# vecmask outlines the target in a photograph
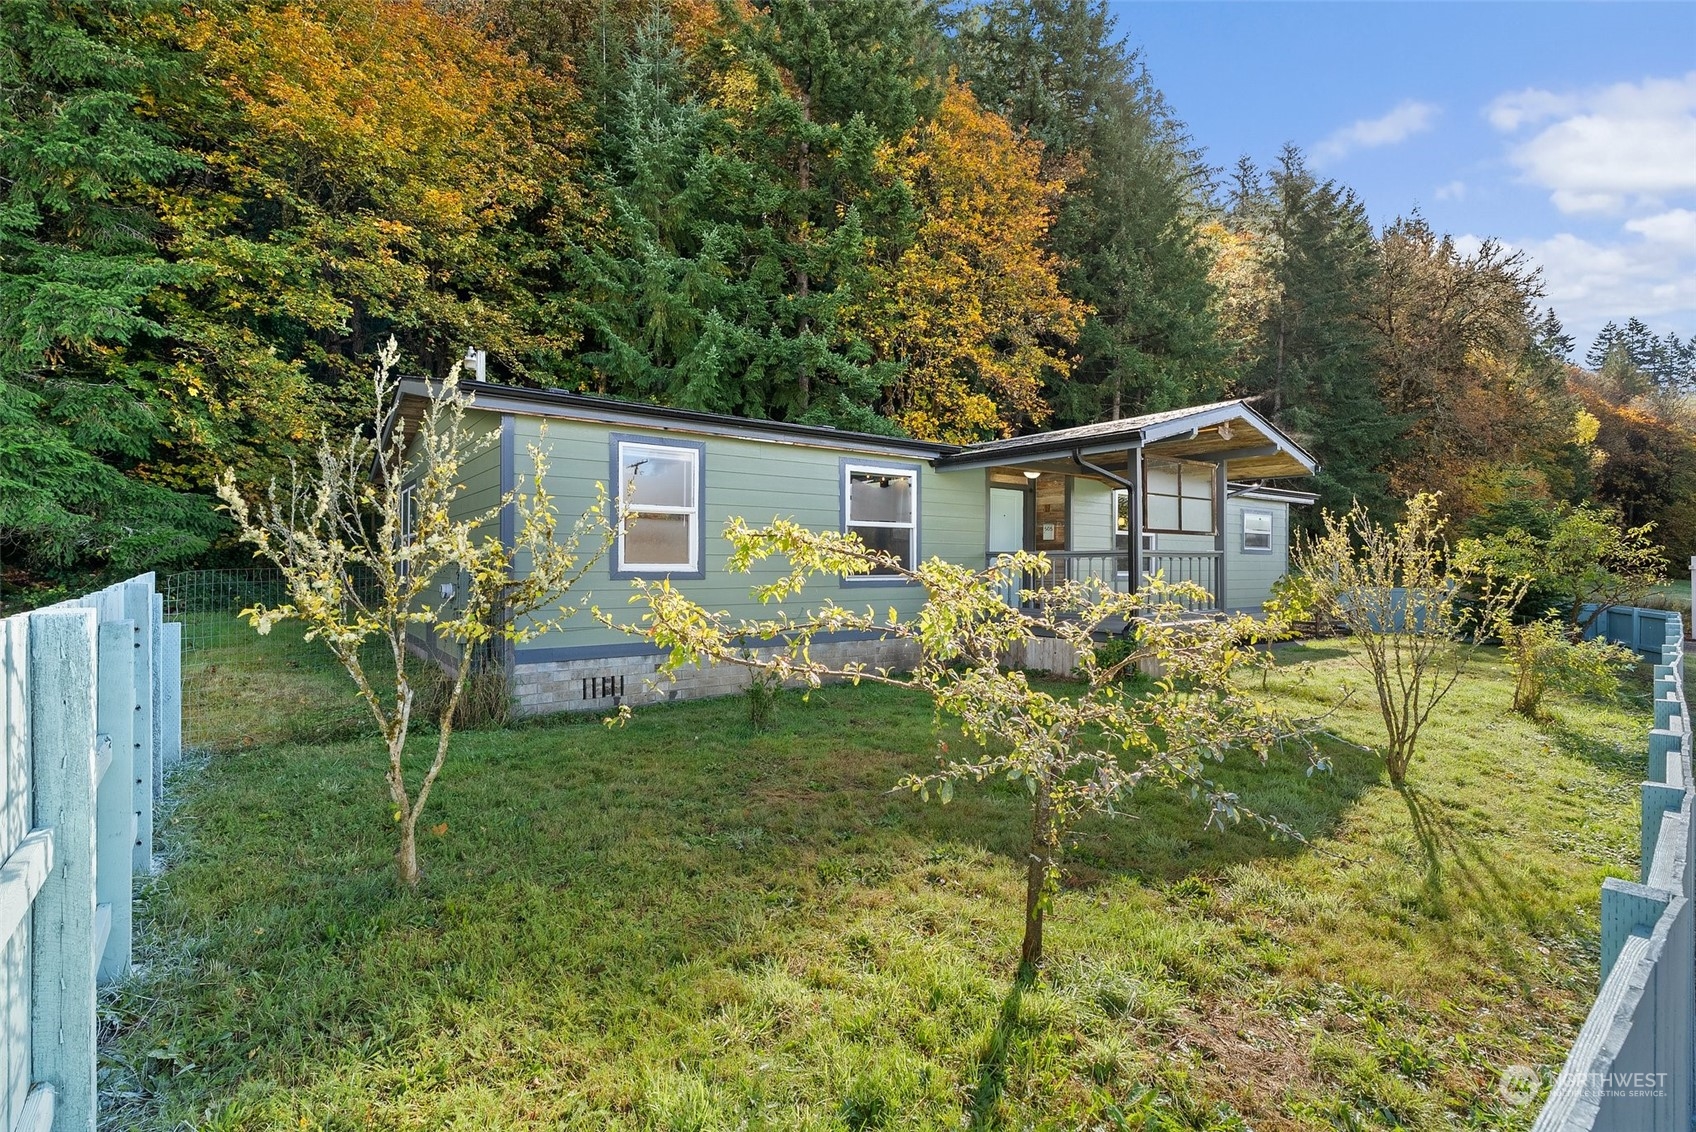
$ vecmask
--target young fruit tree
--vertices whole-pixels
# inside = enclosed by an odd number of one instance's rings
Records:
[[[413,889],[419,881],[416,828],[448,755],[454,722],[479,649],[495,641],[521,643],[576,611],[558,603],[604,554],[611,538],[604,494],[567,531],[560,531],[554,502],[544,487],[547,463],[534,446],[529,490],[513,489],[486,511],[461,509],[463,465],[497,441],[499,434],[474,432],[465,419],[472,399],[459,388],[457,366],[440,385],[432,385],[413,434],[404,426],[399,381],[390,375],[398,353],[391,339],[375,368],[371,429],[320,442],[315,470],[296,469],[286,488],[273,480],[256,503],[240,489],[233,469],[224,470],[217,491],[241,538],[280,571],[288,601],[241,611],[262,635],[286,620],[302,622],[307,640],[321,640],[346,670],[387,745],[387,784],[400,837],[396,858],[400,883]],[[437,696],[435,755],[415,787],[407,782],[404,754],[420,686],[410,649],[426,637],[445,671],[446,693]],[[509,547],[499,536],[501,513],[510,507],[514,537]],[[379,645],[376,660],[366,645]]]
[[[984,571],[933,559],[913,568],[867,547],[854,535],[813,532],[786,520],[756,529],[734,519],[728,529],[730,572],[743,574],[774,558],[788,562],[774,580],[753,590],[760,602],[779,605],[798,596],[809,578],[879,573],[920,586],[926,601],[913,616],[845,608],[827,600],[803,614],[748,620],[708,611],[663,581],[637,582],[631,601],[643,609],[636,624],[617,625],[668,650],[668,671],[690,664],[725,663],[760,669],[774,678],[812,688],[831,678],[914,689],[930,697],[939,714],[956,719],[968,743],[960,750],[941,743],[937,768],[903,778],[899,786],[947,804],[958,785],[1001,778],[1022,786],[1030,802],[1022,966],[1031,971],[1043,958],[1043,922],[1058,888],[1067,840],[1081,818],[1130,812],[1141,790],[1181,790],[1206,808],[1209,827],[1249,820],[1280,836],[1294,832],[1273,818],[1255,813],[1209,777],[1208,766],[1240,751],[1264,761],[1291,730],[1271,709],[1243,693],[1231,677],[1237,669],[1270,662],[1253,644],[1269,630],[1246,616],[1196,620],[1182,606],[1207,596],[1192,583],[1174,586],[1157,580],[1137,594],[1116,593],[1099,581],[1062,582],[1021,591],[1022,580],[1050,575],[1043,555],[1009,554]],[[843,632],[912,643],[915,661],[909,673],[814,658],[813,642]],[[1008,653],[1041,637],[1055,638],[1076,652],[1078,681],[1055,692],[1034,686],[1024,672],[1003,666]],[[1123,624],[1132,646],[1097,659],[1097,633]],[[1159,673],[1151,689],[1129,692],[1122,677],[1138,668]]]
[[[1525,578],[1502,578],[1478,557],[1451,555],[1436,495],[1426,493],[1409,500],[1404,521],[1393,527],[1378,526],[1359,503],[1342,517],[1326,512],[1323,533],[1292,548],[1292,567],[1305,579],[1307,600],[1350,633],[1359,647],[1350,655],[1372,678],[1388,741],[1384,755],[1392,783],[1404,785],[1422,727],[1469,666],[1481,640],[1499,632],[1527,590]]]

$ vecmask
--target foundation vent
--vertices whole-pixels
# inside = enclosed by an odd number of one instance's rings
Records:
[[[625,679],[623,675],[603,675],[582,678],[582,695],[584,700],[594,700],[612,698],[623,698],[625,691]]]

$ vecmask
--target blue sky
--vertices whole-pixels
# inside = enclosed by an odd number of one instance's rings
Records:
[[[1140,50],[1152,76],[1213,166],[1230,167],[1241,153],[1267,165],[1287,140],[1303,147],[1315,171],[1355,188],[1379,225],[1418,207],[1436,227],[1472,241],[1492,236],[1527,252],[1544,270],[1550,302],[1584,349],[1604,322],[1638,315],[1657,331],[1696,335],[1696,3],[1236,2],[1112,1],[1120,32]]]

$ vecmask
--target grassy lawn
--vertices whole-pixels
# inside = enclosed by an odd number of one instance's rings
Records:
[[[274,745],[279,742],[331,742],[375,733],[371,714],[352,693],[352,681],[321,642],[305,640],[299,622],[284,622],[262,637],[232,612],[181,614],[185,645],[183,661],[185,743],[216,751]],[[373,640],[361,652],[375,686],[387,693],[394,689],[393,669],[384,643]]]
[[[1085,826],[1050,924],[1050,963],[1033,988],[1013,984],[1021,925],[1023,796],[1002,786],[962,791],[948,808],[886,791],[902,772],[929,765],[938,736],[925,702],[886,690],[839,688],[782,700],[776,729],[752,733],[739,699],[644,709],[622,731],[579,720],[465,735],[431,804],[421,892],[398,895],[389,863],[393,833],[375,741],[231,746],[179,780],[182,799],[166,826],[175,860],[142,905],[144,972],[109,1003],[104,1078],[118,1128],[307,1129],[1215,1129],[1528,1127],[1536,1107],[1510,1108],[1496,1092],[1505,1065],[1556,1070],[1596,990],[1598,885],[1608,875],[1636,878],[1637,800],[1647,725],[1641,691],[1614,704],[1553,699],[1554,719],[1538,726],[1510,715],[1507,673],[1493,658],[1432,720],[1406,795],[1389,787],[1376,757],[1335,741],[1336,772],[1307,778],[1296,756],[1230,774],[1249,804],[1284,817],[1311,838],[1308,846],[1203,831],[1201,813],[1167,797],[1143,799],[1138,818]],[[1289,647],[1268,691],[1302,716],[1324,713],[1362,682],[1339,645]],[[1359,690],[1325,725],[1354,744],[1376,741],[1376,714]]]
[[[1664,608],[1675,609],[1685,614],[1688,630],[1688,617],[1692,609],[1692,582],[1688,579],[1675,579],[1653,588],[1653,604]]]

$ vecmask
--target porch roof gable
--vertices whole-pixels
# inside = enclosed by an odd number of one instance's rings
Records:
[[[974,444],[954,453],[940,456],[935,462],[939,469],[969,469],[1117,454],[1136,448],[1154,456],[1226,463],[1233,478],[1268,479],[1310,475],[1319,470],[1317,461],[1279,428],[1239,399]]]

